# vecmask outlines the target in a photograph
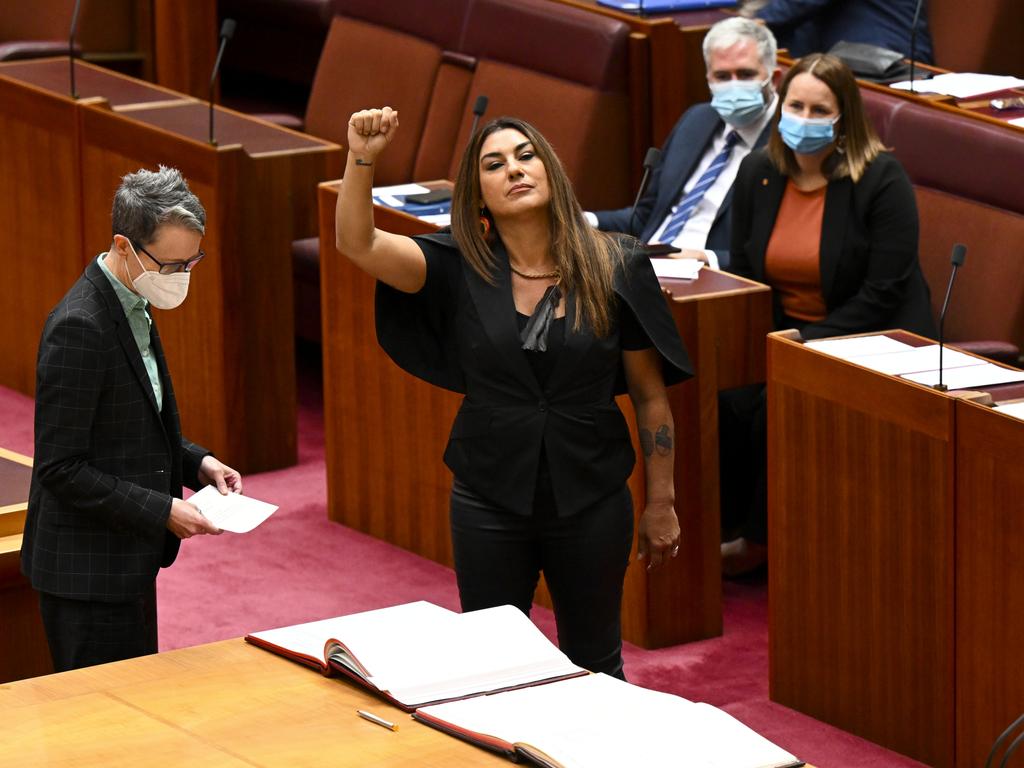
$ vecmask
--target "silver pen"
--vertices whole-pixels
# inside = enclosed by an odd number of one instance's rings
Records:
[[[369,712],[362,710],[356,710],[359,716],[369,721],[393,731],[398,731],[398,725],[394,723],[385,720]]]

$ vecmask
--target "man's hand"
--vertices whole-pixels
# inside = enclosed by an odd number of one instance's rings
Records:
[[[672,504],[667,502],[653,502],[648,505],[641,516],[639,523],[638,550],[638,559],[648,559],[648,570],[665,562],[669,556],[676,557],[679,549],[680,529],[677,517]]]
[[[204,534],[219,535],[222,531],[211,523],[192,503],[175,498],[172,501],[171,511],[166,526],[170,531],[181,539],[187,539],[192,536]]]
[[[242,493],[242,481],[240,473],[222,463],[210,454],[203,458],[199,469],[198,478],[201,484],[215,486],[223,496],[230,492]]]
[[[682,249],[681,252],[669,254],[671,258],[682,259],[693,259],[698,260],[706,264],[708,263],[708,258],[704,251],[693,249]]]

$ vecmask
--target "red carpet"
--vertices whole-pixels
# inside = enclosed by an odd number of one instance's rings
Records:
[[[240,636],[247,632],[422,599],[458,610],[454,575],[449,569],[328,521],[319,370],[307,359],[300,364],[299,463],[295,468],[245,477],[246,492],[282,506],[266,524],[249,534],[200,537],[184,544],[175,566],[163,572],[158,582],[161,648],[165,650]],[[767,589],[763,584],[725,584],[725,635],[720,638],[651,652],[626,645],[626,672],[631,682],[720,706],[778,744],[819,768],[921,768],[919,764],[767,700]],[[32,454],[32,400],[0,387],[0,446]],[[553,639],[554,625],[550,611],[536,607],[532,618]]]

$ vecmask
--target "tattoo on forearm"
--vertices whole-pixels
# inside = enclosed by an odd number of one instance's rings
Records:
[[[644,457],[649,457],[653,454],[655,445],[654,438],[650,430],[643,428],[639,429],[639,440]]]
[[[673,451],[673,440],[669,426],[663,423],[658,429],[654,437],[655,448],[660,456],[667,456]]]

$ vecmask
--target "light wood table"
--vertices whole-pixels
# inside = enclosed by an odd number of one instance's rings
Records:
[[[452,565],[448,510],[451,474],[442,461],[443,450],[461,397],[411,377],[394,365],[377,344],[374,323],[374,282],[334,248],[334,212],[337,183],[320,184],[321,290],[328,512],[330,518],[447,565]],[[651,573],[634,561],[627,571],[622,613],[624,638],[645,648],[656,648],[719,635],[722,631],[718,449],[718,391],[764,381],[764,337],[771,328],[769,287],[708,269],[696,282],[662,281],[666,299],[696,368],[696,377],[668,390],[676,428],[676,506],[683,532],[679,556]],[[424,233],[434,228],[403,213],[377,208],[376,226],[402,234]],[[638,515],[645,505],[642,467],[640,460],[629,483]],[[637,455],[641,457],[629,398],[617,398],[630,426]],[[549,604],[542,590],[539,601]]]
[[[472,766],[508,766],[508,761],[413,721],[410,716],[348,683],[331,678],[235,639],[0,686],[0,765],[100,767],[111,768],[206,766],[249,768],[253,766],[386,768]],[[357,717],[356,708],[368,710],[400,725],[396,733]]]
[[[0,683],[18,679],[51,673],[53,668],[41,620],[37,595],[20,571],[22,537],[28,504],[32,459],[0,447]]]

